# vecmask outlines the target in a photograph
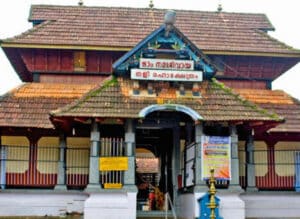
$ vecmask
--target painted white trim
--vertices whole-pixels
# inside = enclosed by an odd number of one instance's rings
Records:
[[[199,120],[203,120],[203,117],[200,115],[194,110],[190,108],[183,105],[177,104],[154,104],[142,109],[139,113],[139,117],[142,118],[146,117],[149,114],[155,111],[171,110],[174,111],[182,112],[188,115],[195,121]]]

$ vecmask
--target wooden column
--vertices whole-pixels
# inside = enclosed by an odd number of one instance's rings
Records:
[[[67,145],[66,142],[66,136],[64,133],[60,133],[59,138],[59,154],[58,169],[57,186],[56,184],[55,189],[60,190],[65,190],[67,189],[66,184],[66,149]]]
[[[201,124],[196,124],[195,127],[195,136],[196,148],[195,155],[196,153],[195,162],[195,183],[194,192],[205,192],[207,191],[207,187],[205,181],[202,180],[201,177],[202,170],[201,165],[202,158],[201,155],[201,139],[204,134],[203,131],[203,125]]]
[[[247,137],[246,142],[245,148],[246,146],[246,172],[247,186],[246,190],[249,191],[257,191],[256,184],[255,170],[254,149],[254,137],[252,134],[252,130],[248,133]]]
[[[99,173],[99,155],[100,139],[100,135],[99,126],[93,118],[91,125],[90,145],[90,154],[89,173],[89,183],[86,189],[87,190],[96,191],[101,189],[99,178],[100,174]]]
[[[36,184],[38,181],[37,175],[38,175],[37,165],[38,153],[38,141],[40,137],[40,136],[33,134],[26,137],[29,139],[30,146],[29,144],[29,167],[26,180],[28,185],[36,185]]]
[[[230,183],[229,190],[234,191],[241,192],[243,191],[239,183],[239,167],[238,148],[238,138],[236,126],[232,125],[230,128],[231,140],[231,179]]]

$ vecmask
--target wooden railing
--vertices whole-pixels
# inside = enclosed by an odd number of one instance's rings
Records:
[[[86,147],[83,148],[79,147],[67,147],[66,156],[66,185],[70,188],[84,188],[88,184],[89,172],[89,157],[90,149]]]
[[[28,146],[5,146],[1,145],[0,168],[0,183],[2,188],[7,187],[54,187],[57,183],[59,151],[59,147],[41,146],[34,150]],[[256,187],[261,190],[300,190],[300,151],[292,150],[274,150],[259,150],[253,151],[254,155],[255,177]],[[66,185],[69,187],[83,188],[88,184],[89,166],[89,147],[69,147],[66,148]],[[101,139],[101,156],[124,156],[124,143],[122,139],[112,138]],[[100,183],[122,183],[123,179],[123,171],[103,171],[100,175]],[[247,164],[245,159],[246,155],[246,151],[239,151],[240,168],[240,183],[243,188],[247,188],[246,175]]]
[[[101,140],[100,153],[100,157],[119,157],[124,156],[125,152],[124,141],[122,138],[102,138]],[[100,171],[100,182],[101,184],[105,189],[106,185],[120,185],[120,187],[123,183],[124,173],[124,171]]]
[[[60,148],[48,146],[49,147],[40,146],[33,150],[30,146],[5,146],[1,145],[0,170],[0,180],[1,188],[34,187],[53,188],[57,183],[59,152]],[[89,148],[67,147],[66,150],[66,162],[65,166],[66,174],[66,185],[70,188],[83,188],[88,184],[89,166]]]
[[[55,147],[39,147],[38,150],[34,150],[28,146],[1,146],[1,187],[52,187],[56,185],[57,179],[58,164],[59,148]]]
[[[275,150],[272,149],[268,150],[259,150],[253,151],[254,157],[255,175],[255,179],[256,187],[261,190],[298,190],[298,187],[300,187],[300,152],[295,150]],[[241,155],[246,152],[241,150],[239,154],[240,160],[240,183],[243,188],[247,188],[246,178],[247,162],[243,159],[241,159],[246,157],[246,155]]]

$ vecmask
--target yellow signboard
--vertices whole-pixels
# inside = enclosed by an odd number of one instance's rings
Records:
[[[107,189],[121,189],[122,188],[122,184],[120,183],[104,183],[104,188]]]
[[[99,170],[102,171],[121,171],[128,170],[128,157],[102,157],[100,158],[99,159]]]

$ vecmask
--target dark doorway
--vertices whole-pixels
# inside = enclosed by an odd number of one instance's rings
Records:
[[[169,193],[172,201],[173,199],[173,195],[172,168],[173,170],[172,165],[173,143],[173,130],[171,129],[163,129],[160,133],[161,135],[159,148],[160,158],[160,171],[161,175],[159,183],[159,188],[165,195],[165,193]]]
[[[174,189],[173,182],[173,170],[172,166],[173,146],[173,128],[162,128],[157,127],[155,128],[138,128],[136,134],[136,141],[137,155],[136,162],[137,160],[136,182],[138,189],[138,210],[161,210],[165,209],[165,203],[163,200],[168,192],[171,200],[173,200]],[[162,195],[159,200],[158,195]]]

